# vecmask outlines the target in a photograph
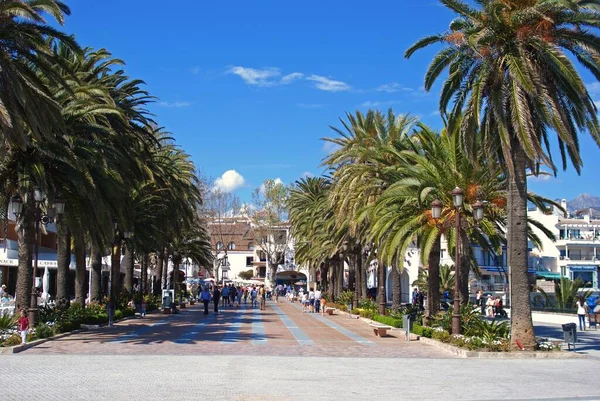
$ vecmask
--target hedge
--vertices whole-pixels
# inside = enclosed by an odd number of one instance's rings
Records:
[[[380,323],[384,324],[397,328],[401,328],[403,327],[403,323],[402,319],[399,319],[388,316],[384,316],[377,314],[375,314],[371,319]]]
[[[429,327],[426,327],[416,324],[417,323],[413,324],[413,328],[412,332],[417,335],[428,338],[432,338],[433,334],[433,329]]]

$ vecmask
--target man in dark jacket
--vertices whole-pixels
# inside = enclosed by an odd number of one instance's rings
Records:
[[[217,285],[214,286],[213,295],[214,313],[217,314],[218,314],[219,301],[220,301],[221,293]]]

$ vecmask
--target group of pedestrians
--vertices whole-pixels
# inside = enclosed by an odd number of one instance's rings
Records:
[[[248,287],[236,286],[230,284],[222,287],[215,285],[211,291],[208,286],[205,286],[199,296],[200,301],[204,304],[204,314],[209,315],[209,303],[213,301],[214,313],[218,315],[219,309],[219,305],[222,301],[222,307],[240,307],[242,303],[247,304],[249,300],[253,308],[260,307],[261,311],[265,309],[267,293],[264,285]]]
[[[490,318],[501,317],[509,317],[504,309],[502,298],[498,296],[493,296],[489,293],[485,298],[483,291],[479,290],[476,294],[476,304],[480,309],[480,314]]]
[[[319,288],[315,291],[310,287],[308,293],[306,293],[302,290],[301,298],[302,310],[303,313],[319,313],[324,307],[325,300],[320,289]]]

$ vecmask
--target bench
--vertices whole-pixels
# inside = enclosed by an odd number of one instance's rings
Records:
[[[331,308],[327,307],[325,308],[325,312],[329,315],[334,315],[335,308]]]
[[[387,336],[387,330],[391,330],[392,328],[391,326],[375,323],[368,324],[372,327],[375,335],[380,337]]]

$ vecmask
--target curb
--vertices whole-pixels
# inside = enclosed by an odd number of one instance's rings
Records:
[[[588,355],[575,353],[576,352],[541,352],[537,351],[531,352],[491,352],[471,351],[462,349],[449,344],[444,343],[428,338],[416,336],[419,341],[450,353],[456,356],[463,358],[496,359],[583,359],[588,358]],[[412,339],[414,334],[410,334]]]
[[[81,329],[77,329],[70,332],[62,333],[58,334],[54,336],[42,339],[35,340],[29,343],[25,344],[18,345],[10,347],[4,347],[0,348],[0,354],[15,354],[44,343],[51,340],[58,339],[65,337],[72,334],[76,334],[82,331]]]

